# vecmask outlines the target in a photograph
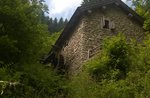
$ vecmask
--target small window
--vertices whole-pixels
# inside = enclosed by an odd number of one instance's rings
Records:
[[[109,20],[106,20],[105,19],[103,28],[105,28],[109,29]]]

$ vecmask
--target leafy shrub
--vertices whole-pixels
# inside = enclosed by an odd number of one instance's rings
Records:
[[[105,78],[109,77],[113,74],[115,74],[116,78],[118,79],[123,78],[125,77],[127,72],[129,68],[130,62],[131,62],[130,59],[129,55],[131,51],[130,48],[131,47],[127,44],[126,39],[123,35],[119,34],[118,36],[109,37],[104,40],[103,49],[100,55],[99,53],[95,58],[91,60],[85,65],[89,67],[90,74],[91,73],[95,78],[99,79],[98,78],[102,79],[100,78]]]
[[[85,67],[83,71],[78,75],[71,79],[70,86],[69,85],[70,90],[69,94],[69,98],[149,98],[150,96],[150,91],[149,93],[150,85],[150,65],[149,67],[150,63],[149,64],[150,58],[150,54],[149,49],[150,51],[150,46],[149,41],[150,43],[150,38],[148,35],[142,43],[137,43],[133,41],[126,43],[125,37],[122,36],[124,35],[118,35],[118,36],[110,38],[105,40],[104,46],[101,54],[98,54],[87,62],[84,66]],[[123,69],[117,66],[120,66],[126,69]]]
[[[3,82],[1,81],[0,84],[0,91],[2,92],[0,96],[2,98],[40,98],[44,97],[45,98],[49,98],[51,97],[63,95],[64,91],[64,87],[63,86],[65,82],[62,82],[66,80],[64,80],[63,76],[57,75],[51,68],[47,69],[42,66],[39,64],[24,64],[24,65],[21,71],[13,71],[13,74],[11,74],[7,71],[10,69],[2,68],[0,69],[0,73],[4,76],[0,76],[0,80],[2,80],[3,80]]]

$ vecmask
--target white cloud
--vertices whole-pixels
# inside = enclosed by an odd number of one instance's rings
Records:
[[[47,0],[48,5],[50,10],[50,15],[49,13],[50,17],[56,17],[60,18],[61,16],[60,15],[62,14],[64,18],[68,18],[69,15],[69,18],[71,14],[72,15],[75,9],[79,6],[80,6],[80,5],[82,1],[83,0]]]
[[[82,0],[52,0],[52,3],[51,1],[52,8],[51,12],[52,14],[55,13],[53,14],[57,13],[55,14],[60,13],[68,9],[71,9],[75,7],[79,6]]]
[[[70,18],[74,12],[77,7],[81,5],[82,0],[46,0],[47,3],[49,7],[50,12],[48,13],[50,13],[49,16],[54,18],[55,17],[60,18],[61,17],[66,18]],[[125,2],[127,1],[125,0],[121,0]]]

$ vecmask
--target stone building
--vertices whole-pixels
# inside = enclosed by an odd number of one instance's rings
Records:
[[[68,72],[72,74],[77,71],[79,71],[82,67],[83,62],[84,62],[98,52],[101,48],[102,40],[106,37],[104,36],[109,36],[114,35],[120,32],[124,33],[127,37],[128,39],[133,38],[137,40],[141,40],[144,34],[144,31],[142,27],[143,23],[143,19],[134,11],[130,8],[124,3],[120,0],[100,0],[99,2],[95,2],[87,4],[77,8],[75,12],[67,25],[60,36],[51,50],[48,56],[45,58],[44,63],[50,63],[50,62],[54,65],[59,68],[67,68]]]

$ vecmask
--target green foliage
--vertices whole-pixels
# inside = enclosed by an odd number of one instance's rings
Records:
[[[92,58],[84,65],[85,69],[71,80],[69,88],[70,88],[69,98],[143,98],[150,97],[149,88],[150,90],[150,79],[149,74],[150,66],[149,68],[150,62],[150,51],[149,53],[150,47],[150,38],[148,35],[146,38],[142,43],[137,43],[133,41],[127,42],[126,41],[125,37],[122,35],[118,35],[110,38],[107,38],[104,42],[103,48],[101,54],[97,54],[96,56]]]
[[[122,35],[112,36],[107,38],[104,42],[102,52],[94,57],[85,64],[85,68],[81,73],[67,81],[63,76],[57,74],[51,67],[47,67],[39,64],[41,57],[48,53],[54,43],[59,36],[60,32],[49,35],[48,30],[49,26],[49,31],[54,27],[50,27],[51,24],[55,23],[55,27],[60,23],[59,27],[61,27],[63,23],[62,19],[58,22],[57,18],[54,22],[54,21],[44,16],[44,13],[47,12],[47,7],[42,0],[23,0],[1,0],[0,3],[0,98],[62,98],[66,97],[73,98],[140,98],[150,98],[150,50],[150,35],[148,34],[145,38],[141,44],[133,41],[129,42],[126,42],[126,38]],[[138,0],[135,3],[137,12],[144,16],[144,17],[146,19],[144,27],[148,32],[150,30],[149,13],[149,0]],[[90,3],[87,0],[83,1]],[[141,1],[146,3],[140,3]],[[48,23],[48,27],[46,24]]]
[[[0,3],[0,15],[1,13],[0,22],[0,31],[1,41],[10,41],[9,43],[7,42],[1,42],[0,45],[1,48],[3,53],[1,56],[2,56],[2,58],[8,61],[10,58],[10,62],[18,62],[28,58],[31,59],[30,57],[33,55],[38,54],[35,56],[38,56],[40,48],[43,47],[43,43],[47,35],[46,27],[44,24],[40,24],[41,19],[40,18],[41,13],[42,9],[44,12],[44,6],[43,6],[39,3],[35,1],[31,2],[32,4],[32,6],[28,0],[21,1],[19,0],[1,0]],[[10,51],[11,53],[9,55],[8,49],[9,47],[11,51]],[[12,57],[12,52],[14,57]],[[2,60],[0,60],[1,61],[6,62]],[[6,59],[9,58],[8,60]],[[4,45],[5,43],[5,47]]]
[[[60,35],[62,33],[58,32],[55,32],[53,35],[52,33],[49,39],[49,40],[51,43],[51,45],[54,45],[56,41]]]
[[[86,64],[89,68],[90,73],[96,78],[101,78],[99,79],[103,78],[114,77],[113,74],[117,77],[114,78],[121,79],[119,78],[124,78],[126,76],[126,72],[127,72],[129,68],[129,64],[131,63],[129,56],[131,50],[129,45],[126,43],[126,39],[123,35],[119,34],[121,35],[110,37],[108,37],[104,42],[103,49],[100,55],[99,53],[98,56],[97,56],[93,59],[87,63]]]
[[[58,32],[64,29],[65,26],[67,25],[68,21],[66,18],[65,21],[62,17],[58,20],[57,18],[51,19],[53,18],[50,18],[47,20],[48,24],[48,29],[50,33],[53,33]]]
[[[57,75],[55,71],[50,68],[48,68],[43,65],[39,64],[39,62],[43,56],[47,54],[51,48],[51,45],[54,44],[60,33],[57,33],[50,35],[48,31],[48,27],[45,23],[43,19],[45,17],[43,13],[47,12],[47,7],[44,3],[43,0],[0,0],[0,98],[51,98],[63,95],[62,93],[63,91],[64,80],[63,76]]]
[[[144,29],[147,29],[145,30],[150,31],[150,9],[149,11],[150,7],[150,1],[148,0],[130,0],[132,1],[134,6],[135,6],[135,9],[138,14],[145,19],[144,25]]]
[[[9,74],[8,69],[4,68],[1,68],[0,70],[2,77],[1,75],[0,80],[6,81],[3,83],[1,83],[1,87],[0,91],[2,91],[4,92],[0,94],[1,98],[28,98],[26,97],[33,98],[43,98],[41,97],[48,98],[53,97],[59,95],[61,95],[63,91],[63,85],[64,85],[62,81],[64,81],[62,77],[56,74],[51,68],[47,69],[43,66],[39,64],[24,64],[23,68],[22,69],[24,70],[19,71],[13,70],[13,73]],[[14,82],[18,83],[16,85],[14,84],[11,85],[10,83],[16,83]]]
[[[9,39],[7,35],[5,36],[1,36],[0,39],[0,53],[1,57],[0,55],[0,60],[4,63],[8,62],[17,61],[18,58],[17,57],[19,53],[19,51],[17,47],[16,48],[17,41]],[[1,65],[3,65],[2,62]]]

